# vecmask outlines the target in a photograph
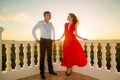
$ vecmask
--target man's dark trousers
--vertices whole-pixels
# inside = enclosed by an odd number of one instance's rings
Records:
[[[44,74],[45,68],[44,69],[45,56],[46,50],[47,52],[47,56],[48,68],[49,72],[53,71],[52,58],[52,40],[50,39],[41,38],[40,41],[40,73],[43,74]]]

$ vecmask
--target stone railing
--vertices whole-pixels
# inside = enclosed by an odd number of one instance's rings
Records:
[[[40,57],[39,52],[39,44],[37,45],[33,42],[35,41],[3,41],[2,38],[2,34],[3,28],[0,27],[0,80],[16,80],[16,79],[25,77],[37,74],[39,74],[39,55]],[[76,66],[73,67],[73,71],[76,72],[90,76],[91,76],[100,80],[119,80],[120,78],[120,71],[119,73],[116,67],[118,65],[120,65],[120,64],[116,62],[116,54],[117,52],[116,47],[120,41],[120,40],[88,40],[86,41],[80,41],[87,55],[88,63],[85,67],[80,68]],[[65,68],[61,66],[60,67],[61,60],[60,62],[61,58],[62,50],[61,45],[62,47],[62,42],[55,42],[55,44],[53,44],[53,54],[54,69],[57,71],[65,70]],[[6,58],[5,64],[6,62],[6,67],[3,71],[2,67],[2,63],[4,59],[2,59],[3,47],[4,44],[4,46]],[[12,66],[11,55],[14,52],[15,59],[14,64],[15,62],[15,66],[13,68]],[[21,50],[22,50],[22,59],[23,63],[21,67],[20,62],[21,64],[20,60],[21,56],[20,57]],[[109,54],[110,61],[107,60],[107,54]],[[47,64],[45,64],[46,70],[47,72]],[[12,51],[12,47],[14,47],[14,51]],[[30,57],[28,60],[28,52]],[[35,52],[37,55],[36,59],[35,57]],[[110,67],[107,66],[108,63]],[[30,48],[28,51],[28,47]],[[22,49],[21,49],[20,48],[22,47]],[[36,45],[36,49],[35,47]],[[30,60],[30,64],[29,62]]]

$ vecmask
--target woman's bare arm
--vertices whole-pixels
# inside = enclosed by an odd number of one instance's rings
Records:
[[[75,33],[76,37],[78,37],[79,39],[88,40],[85,38],[83,38],[78,35],[77,30],[77,26],[75,26]]]
[[[64,36],[66,34],[63,33],[61,37],[59,37],[61,38],[57,40],[61,40]]]

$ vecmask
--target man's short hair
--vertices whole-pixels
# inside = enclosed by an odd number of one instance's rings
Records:
[[[49,11],[45,11],[44,13],[44,17],[47,13],[48,14],[52,13]]]

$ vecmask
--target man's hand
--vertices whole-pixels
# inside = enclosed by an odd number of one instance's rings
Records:
[[[86,38],[82,39],[85,40],[89,40]]]
[[[52,40],[53,44],[56,40],[54,39]]]
[[[38,39],[34,41],[37,43],[41,43],[40,42]]]

